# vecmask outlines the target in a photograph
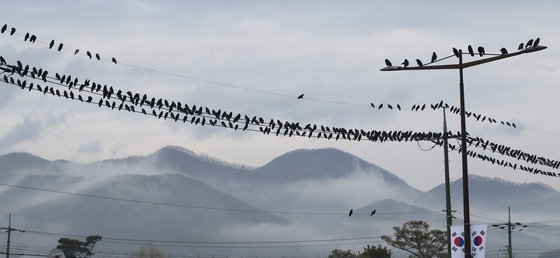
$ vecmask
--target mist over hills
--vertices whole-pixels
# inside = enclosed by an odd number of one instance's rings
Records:
[[[371,237],[393,233],[391,228],[410,220],[426,220],[435,228],[444,229],[445,193],[443,183],[424,193],[410,186],[402,179],[386,170],[348,153],[335,149],[295,150],[279,156],[261,167],[255,168],[225,162],[175,146],[167,146],[148,155],[98,161],[90,164],[78,164],[63,160],[49,161],[28,153],[11,153],[0,156],[0,178],[4,184],[26,187],[0,186],[0,199],[5,211],[0,218],[7,222],[7,213],[12,212],[21,229],[62,234],[116,236],[126,238],[160,240],[181,239],[223,241],[238,241],[312,239]],[[548,203],[552,205],[537,205],[528,212],[518,212],[540,218],[555,218],[560,209],[554,202],[560,200],[560,193],[545,185],[532,183],[518,184],[499,179],[472,175],[469,180],[470,188],[471,212],[493,210],[483,215],[505,221],[507,206]],[[291,247],[245,248],[190,244],[188,250],[202,254],[226,253],[240,255],[266,255],[326,254],[334,248],[360,250],[366,243],[350,244],[343,242],[327,246],[298,244]],[[556,245],[534,232],[515,233],[520,244],[537,245],[548,250]],[[462,180],[451,181],[452,209],[457,210],[455,223],[460,223],[462,204]],[[28,234],[22,237],[36,240],[44,246],[55,246],[59,235],[54,234],[49,237]],[[104,241],[98,248],[105,250],[132,250],[140,244],[123,247],[122,243]],[[503,246],[503,232],[494,229],[495,239],[489,239],[489,245]],[[175,252],[185,252],[184,244],[168,248]],[[348,218],[347,211],[354,209],[354,216]],[[371,210],[376,210],[376,215],[370,216]],[[372,243],[383,243],[373,238]]]

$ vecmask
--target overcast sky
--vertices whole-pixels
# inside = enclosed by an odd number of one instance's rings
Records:
[[[369,130],[442,131],[442,111],[409,112],[413,105],[443,101],[459,107],[459,71],[425,71],[381,72],[386,57],[398,66],[406,57],[412,64],[417,57],[427,63],[434,51],[441,57],[452,55],[453,46],[466,52],[467,45],[484,46],[487,53],[498,53],[503,46],[513,53],[519,44],[536,37],[549,49],[465,69],[466,110],[516,123],[518,128],[467,120],[469,134],[559,161],[560,125],[558,114],[559,81],[560,1],[545,1],[271,1],[11,1],[2,3],[3,14],[0,23],[18,29],[12,37],[7,32],[0,35],[0,55],[10,62],[19,61],[54,72],[90,79],[125,90],[146,93],[166,99],[265,118]],[[104,159],[149,154],[167,145],[176,145],[226,161],[260,167],[282,153],[301,148],[338,148],[387,169],[424,192],[444,182],[442,148],[425,151],[433,145],[429,143],[388,143],[336,141],[283,137],[171,122],[137,114],[110,110],[20,89],[0,83],[0,154],[18,151],[29,152],[51,160],[62,159],[83,163]],[[560,179],[509,169],[470,159],[469,173],[517,182],[543,182],[560,191]],[[461,178],[461,159],[457,152],[450,154],[452,180]],[[406,110],[371,109],[370,104],[401,104]],[[449,130],[460,131],[458,115],[448,114]],[[52,39],[65,45],[62,52],[47,48]],[[24,42],[23,37],[27,31],[38,36],[35,44]],[[91,60],[84,55],[86,50],[100,54],[103,60]],[[458,59],[450,58],[441,63],[455,63]],[[110,62],[111,56],[119,60],[117,65]],[[465,56],[465,62],[480,58]],[[556,172],[546,167],[531,166]],[[295,98],[305,93],[303,100]],[[74,56],[75,48],[82,51]]]

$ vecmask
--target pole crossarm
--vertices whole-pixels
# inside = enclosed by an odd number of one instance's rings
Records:
[[[464,63],[462,64],[434,65],[429,65],[409,67],[397,66],[388,66],[380,69],[380,71],[394,71],[417,70],[444,70],[466,68],[506,58],[516,56],[522,54],[534,52],[546,49],[548,47],[539,45],[535,47],[530,47],[519,51],[507,54],[500,55],[487,58]],[[467,52],[463,54],[468,54]]]

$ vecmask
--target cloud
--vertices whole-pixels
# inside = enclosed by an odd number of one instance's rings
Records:
[[[27,141],[31,141],[39,139],[40,137],[44,135],[44,131],[51,127],[55,126],[65,121],[65,116],[64,115],[60,116],[48,116],[41,120],[36,119],[31,117],[25,117],[21,123],[15,125],[0,140],[0,145],[3,150],[10,150],[14,146],[20,143]]]

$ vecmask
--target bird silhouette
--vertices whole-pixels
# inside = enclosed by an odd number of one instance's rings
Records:
[[[388,67],[392,66],[392,63],[387,59],[385,59],[385,63]]]
[[[402,64],[405,68],[409,65],[409,61],[406,59],[405,59]]]
[[[533,45],[533,39],[531,39],[526,43],[525,48],[527,48]]]
[[[524,43],[520,43],[518,47],[518,50],[522,50],[524,47]]]
[[[508,54],[508,52],[506,48],[501,48],[500,50],[502,55],[504,55]]]
[[[437,55],[434,51],[431,58],[431,63],[435,62],[437,59]]]
[[[485,51],[483,47],[481,46],[479,46],[478,49],[477,49],[480,56],[481,58],[484,54],[485,56]]]
[[[117,64],[117,60],[113,57],[112,58],[112,62],[116,64]]]
[[[416,59],[416,61],[418,65],[418,66],[422,67],[423,65],[420,59]]]
[[[29,39],[30,35],[29,33],[26,33],[24,37],[24,41],[27,41]]]
[[[468,45],[468,51],[471,56],[474,56],[474,51],[471,45]]]
[[[4,33],[7,29],[7,24],[4,24],[0,31],[2,33]]]
[[[460,57],[459,52],[456,48],[453,48],[453,52],[456,57],[459,58]]]
[[[305,94],[302,94],[298,96],[297,99],[303,99],[304,95]]]
[[[91,59],[92,59],[92,55],[90,51],[86,51],[87,56]],[[76,51],[76,53],[77,53],[77,52]]]
[[[351,217],[353,213],[353,209],[351,209],[348,214],[349,217]]]
[[[375,105],[372,103],[369,104],[373,107],[371,108],[375,108]]]
[[[50,44],[49,45],[49,49],[52,49],[54,46],[54,42],[55,44],[54,40],[51,40]]]
[[[11,28],[11,30],[10,35],[14,35],[16,31],[16,29],[15,28]]]
[[[373,210],[370,214],[370,216],[374,216],[372,215],[376,214],[376,210]]]
[[[74,51],[74,55],[77,55],[79,51],[79,49],[77,49]]]
[[[63,43],[60,43],[58,47],[58,51],[61,51],[63,47]]]
[[[533,48],[534,47],[538,46],[540,42],[540,38],[539,38],[535,39],[535,40],[533,44]]]
[[[97,60],[100,60],[100,56],[97,52],[95,55],[95,56]]]
[[[31,43],[35,43],[35,42],[37,38],[35,35],[31,35],[29,40]]]

